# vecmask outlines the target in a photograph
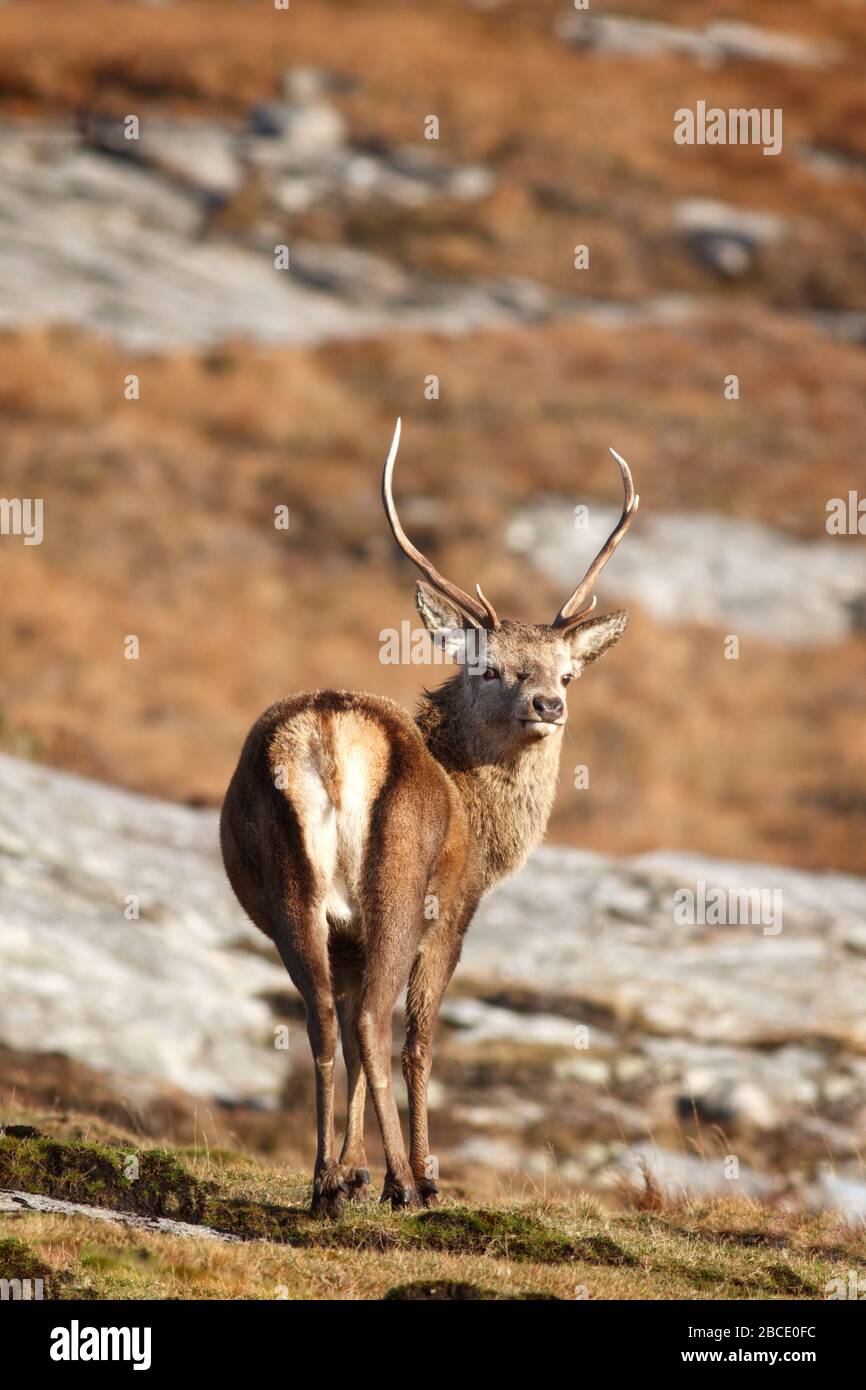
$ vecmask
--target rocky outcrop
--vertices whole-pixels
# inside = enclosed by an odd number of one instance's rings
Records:
[[[840,60],[841,46],[827,43],[817,44],[808,38],[763,29],[745,22],[730,20],[712,21],[702,31],[662,22],[622,16],[596,16],[584,12],[567,11],[557,21],[556,32],[563,39],[577,47],[600,53],[648,58],[674,53],[695,60],[703,66],[714,67],[730,62],[745,61],[800,67],[824,66]]]
[[[138,1089],[154,1078],[199,1094],[274,1103],[286,1072],[285,1052],[275,1051],[271,1009],[263,997],[287,984],[281,965],[260,952],[261,937],[233,901],[218,861],[215,818],[7,758],[0,760],[2,803],[0,810],[0,1036],[10,1047],[63,1052]]]
[[[748,1190],[775,1189],[806,1164],[815,1202],[855,1206],[861,1199],[856,1157],[866,1111],[866,882],[840,873],[818,874],[662,852],[621,860],[548,847],[482,905],[445,1005],[431,1103],[455,1134],[448,1161],[541,1173],[549,1162],[549,1134],[555,1129],[564,1179],[603,1188],[645,1154],[648,1138],[690,1131],[745,1136],[753,1168],[769,1168]],[[234,902],[218,859],[216,814],[161,803],[4,756],[0,761],[0,1043],[16,1049],[64,1053],[112,1076],[122,1092],[136,1099],[163,1083],[230,1104],[275,1105],[293,1067],[308,1069],[306,1041],[298,1012],[284,1031],[289,981],[275,954]],[[663,1157],[659,1171],[688,1176],[690,1164]],[[725,901],[727,924],[714,925],[708,902]],[[720,1180],[716,1165],[696,1186]],[[825,1173],[828,1154],[839,1166]]]
[[[321,246],[287,234],[291,215],[314,206],[374,201],[412,209],[440,199],[471,201],[489,193],[493,176],[482,167],[449,165],[420,145],[373,153],[346,144],[337,112],[326,132],[326,107],[319,102],[284,102],[254,114],[249,130],[156,118],[144,122],[136,140],[126,140],[121,123],[91,120],[84,130],[6,125],[0,130],[0,176],[4,185],[3,242],[0,252],[0,327],[72,323],[142,351],[198,348],[231,339],[302,344],[380,334],[392,329],[429,329],[451,334],[548,317],[563,310],[564,299],[518,277],[496,277],[468,286],[409,271],[381,257],[349,247]],[[288,268],[274,265],[279,246],[288,246]]]
[[[183,1238],[213,1240],[229,1243],[238,1243],[241,1237],[206,1226],[181,1221],[166,1217],[147,1217],[135,1212],[128,1212],[58,1199],[40,1194],[3,1189],[0,1193],[0,1213],[15,1214],[34,1212],[85,1217],[91,1221],[112,1223],[127,1227]]]

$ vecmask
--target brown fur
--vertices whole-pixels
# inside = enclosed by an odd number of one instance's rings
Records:
[[[274,940],[307,1008],[308,1030],[316,1070],[318,1141],[313,1193],[314,1213],[338,1215],[345,1197],[362,1195],[370,1179],[362,1136],[366,1088],[370,1088],[385,1147],[387,1171],[383,1196],[397,1206],[437,1200],[436,1171],[429,1155],[426,1103],[433,1037],[442,997],[459,958],[462,940],[481,895],[519,867],[545,832],[555,793],[565,715],[565,683],[620,638],[625,614],[584,622],[568,632],[508,622],[484,635],[490,678],[466,665],[435,691],[424,693],[415,722],[392,701],[370,694],[324,691],[290,697],[263,713],[248,736],[224,803],[220,833],[225,866],[236,895],[254,922]],[[402,1056],[409,1099],[410,1148],[406,1156],[391,1078],[391,1017],[398,995],[407,984],[406,1041]],[[419,583],[415,597],[426,626],[455,651],[463,638],[463,618],[441,595]],[[349,1109],[345,1139],[338,1161],[334,1150],[333,1073],[338,1026],[348,1075]]]

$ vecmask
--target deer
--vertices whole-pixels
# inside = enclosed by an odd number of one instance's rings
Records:
[[[566,717],[567,686],[622,639],[630,616],[623,610],[596,617],[594,584],[631,524],[639,503],[628,464],[612,449],[626,494],[620,520],[551,624],[536,624],[500,619],[478,584],[473,597],[445,578],[404,533],[393,497],[393,477],[401,429],[398,419],[382,476],[382,502],[396,544],[422,575],[415,588],[415,606],[427,631],[457,663],[457,670],[435,689],[423,691],[414,719],[393,700],[376,694],[330,689],[288,695],[264,712],[247,735],[221,811],[220,838],[225,870],[237,899],[253,923],[273,942],[303,1001],[315,1079],[317,1142],[310,1211],[315,1218],[340,1218],[346,1201],[365,1200],[371,1188],[364,1127],[367,1092],[371,1095],[387,1164],[381,1200],[397,1210],[439,1203],[438,1164],[429,1152],[427,1101],[433,1041],[441,1003],[460,956],[464,937],[482,897],[519,868],[544,836],[554,803]],[[408,1157],[392,1079],[392,1015],[406,989],[402,1069],[408,1095]],[[338,1158],[335,1145],[334,1091],[338,1032],[347,1076],[347,1126]]]

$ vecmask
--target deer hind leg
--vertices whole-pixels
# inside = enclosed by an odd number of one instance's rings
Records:
[[[317,1150],[314,1172],[311,1211],[314,1216],[335,1218],[341,1215],[348,1188],[334,1153],[334,1075],[338,1024],[327,942],[327,922],[314,894],[303,907],[294,894],[293,911],[277,914],[278,927],[272,934],[285,965],[304,1002],[307,1016],[307,1030],[314,1064],[317,1119]]]
[[[396,888],[392,887],[388,900],[379,895],[378,911],[372,920],[367,913],[367,966],[364,977],[358,1022],[358,1036],[364,1069],[380,1128],[387,1166],[381,1201],[390,1201],[395,1209],[418,1204],[418,1198],[406,1153],[392,1080],[392,1016],[397,997],[407,981],[419,940],[423,897],[404,889],[398,901]]]
[[[329,987],[317,991],[312,1004],[307,1004],[308,1032],[315,1068],[317,1120],[317,1152],[314,1173],[311,1210],[313,1215],[334,1218],[342,1216],[344,1199],[348,1194],[348,1188],[334,1153],[334,1073],[337,1038],[337,1020],[333,997]]]
[[[410,1165],[418,1194],[425,1207],[438,1204],[438,1165],[429,1150],[427,1103],[427,1090],[432,1064],[432,1044],[442,998],[460,955],[460,940],[453,942],[434,936],[416,958],[410,975],[406,1009],[406,1039],[402,1054],[402,1066],[408,1092],[410,1140]]]
[[[418,1199],[406,1154],[391,1073],[392,1013],[401,986],[385,993],[377,980],[373,987],[365,990],[359,1020],[359,1041],[364,1068],[381,1132],[387,1167],[381,1201],[390,1201],[394,1209],[417,1204]]]
[[[331,947],[331,966],[337,1012],[339,1017],[343,1053],[347,1074],[347,1120],[345,1136],[340,1157],[340,1167],[352,1201],[361,1200],[367,1195],[370,1179],[364,1141],[364,1122],[367,1084],[361,1055],[358,1028],[363,978],[363,959],[359,956],[351,957]]]

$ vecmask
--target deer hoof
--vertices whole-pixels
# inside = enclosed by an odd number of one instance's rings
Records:
[[[330,1169],[314,1178],[311,1210],[311,1214],[318,1219],[339,1219],[343,1214],[345,1201],[349,1194],[349,1187],[339,1170]]]
[[[370,1182],[370,1171],[365,1168],[354,1168],[348,1178],[349,1201],[356,1202],[365,1200],[367,1196]]]
[[[343,1216],[345,1203],[344,1197],[340,1192],[332,1193],[314,1194],[311,1209],[312,1217],[322,1220],[338,1220]]]
[[[439,1190],[435,1183],[429,1180],[427,1180],[418,1185],[418,1194],[423,1205],[428,1208],[438,1206],[440,1197]]]
[[[405,1210],[419,1205],[418,1195],[413,1187],[402,1187],[386,1181],[380,1201],[384,1203],[390,1201],[393,1210]]]

